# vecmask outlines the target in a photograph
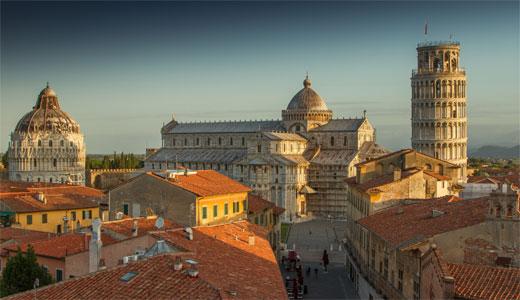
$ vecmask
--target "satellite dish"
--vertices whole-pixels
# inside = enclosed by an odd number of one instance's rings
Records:
[[[155,227],[158,229],[162,229],[164,226],[164,219],[162,217],[158,217],[155,223]]]

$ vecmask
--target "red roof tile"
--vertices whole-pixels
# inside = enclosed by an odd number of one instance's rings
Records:
[[[15,241],[19,243],[37,240],[41,239],[45,239],[56,235],[53,233],[44,232],[24,229],[12,227],[0,227],[0,244],[9,241]]]
[[[455,295],[457,298],[472,299],[505,299],[516,300],[520,299],[520,269],[516,268],[503,268],[480,265],[458,264],[454,264],[448,263],[447,266],[450,273],[455,279]]]
[[[267,231],[261,227],[245,221],[241,221],[233,223],[221,225],[193,228],[193,240],[188,240],[182,230],[154,233],[154,235],[162,238],[174,245],[182,248],[193,253],[193,257],[198,263],[199,276],[219,289],[223,298],[244,299],[287,299],[287,295],[279,268],[269,242],[266,238]],[[251,235],[255,236],[254,246],[249,244],[248,240]],[[236,292],[236,296],[231,295],[232,290]]]
[[[425,174],[429,176],[433,177],[439,180],[445,180],[443,181],[451,180],[451,178],[447,176],[439,174],[439,173],[434,172],[426,170],[423,170],[424,174]]]
[[[359,190],[366,192],[372,189],[386,185],[391,184],[395,182],[393,174],[389,174],[374,178],[363,183],[356,183],[356,177],[351,177],[346,179],[345,182],[350,186]],[[412,169],[403,170],[401,173],[401,180],[405,179],[416,174],[422,171],[416,168],[410,168]]]
[[[91,188],[80,186],[66,185],[58,184],[54,185],[48,184],[24,183],[5,181],[0,183],[0,205],[3,205],[7,210],[15,212],[29,212],[72,209],[81,208],[89,208],[98,207],[100,203],[104,203],[106,199],[105,195],[102,191]],[[40,201],[35,197],[42,192],[46,200],[46,204]]]
[[[440,198],[419,200],[407,205],[403,204],[382,211],[358,220],[358,223],[374,233],[394,247],[401,245],[406,242],[419,241],[432,236],[461,228],[478,224],[485,221],[488,205],[487,200],[483,198],[468,200],[461,200],[454,196],[447,196]],[[440,216],[432,217],[432,210],[437,210],[442,212]]]
[[[29,244],[33,246],[36,255],[57,258],[62,258],[88,250],[88,242],[91,237],[80,233],[70,233],[49,238],[21,243],[22,244],[11,244],[3,248],[10,251],[17,251],[19,245],[23,253],[26,252]]]
[[[175,271],[173,267],[176,257],[169,255],[160,255],[149,259],[116,267],[112,269],[101,271],[55,284],[11,296],[6,299],[124,299],[221,299],[218,290],[203,279],[190,277],[183,271]],[[136,276],[128,281],[123,281],[121,277],[130,272],[135,272]]]
[[[251,192],[250,188],[214,170],[200,170],[195,172],[197,174],[185,175],[176,174],[175,179],[166,179],[154,173],[145,173],[148,175],[165,180],[174,185],[193,193],[198,196],[206,196],[246,192]]]
[[[250,194],[248,197],[248,209],[249,213],[256,213],[261,212],[267,209],[274,208],[275,204],[267,200],[266,200],[259,196]]]
[[[103,222],[101,228],[102,232],[109,234],[113,232],[122,237],[128,238],[132,237],[132,231],[134,220],[138,221],[137,225],[138,225],[137,235],[142,236],[147,234],[151,231],[155,231],[159,230],[155,226],[156,221],[158,217],[152,216],[154,217],[129,218],[107,222]],[[164,225],[161,230],[165,230],[178,228],[182,228],[183,226],[172,222],[168,220],[164,220]]]

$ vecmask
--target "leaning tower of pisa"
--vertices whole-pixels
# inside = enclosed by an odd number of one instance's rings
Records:
[[[428,42],[420,43],[417,48],[417,69],[413,70],[411,79],[412,95],[412,139],[412,148],[420,152],[451,162],[460,166],[460,180],[465,182],[467,177],[466,171],[467,163],[467,133],[466,100],[466,71],[459,66],[460,58],[460,46],[458,42],[449,41],[447,42]]]

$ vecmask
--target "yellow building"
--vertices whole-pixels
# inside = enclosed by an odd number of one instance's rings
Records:
[[[212,170],[191,171],[187,170],[170,170],[158,172],[147,172],[133,178],[109,191],[109,201],[110,219],[116,219],[122,215],[137,217],[154,214],[177,223],[189,226],[212,225],[247,218],[248,194],[252,189],[228,177]]]
[[[63,233],[92,225],[92,220],[100,217],[100,203],[105,202],[105,195],[100,191],[95,189],[79,186],[56,184],[20,183],[10,182],[2,182],[0,190],[0,221],[3,226],[10,226],[24,229],[56,233]]]

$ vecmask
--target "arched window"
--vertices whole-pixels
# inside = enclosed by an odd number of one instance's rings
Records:
[[[220,136],[218,139],[218,145],[221,145],[222,144],[222,140]]]
[[[184,140],[184,146],[187,146],[188,142],[186,137]]]
[[[207,145],[210,146],[211,144],[211,138],[208,137],[207,140]]]
[[[344,136],[343,142],[343,146],[347,146],[347,136]]]
[[[35,159],[37,158],[33,159],[33,163],[34,167],[37,167],[37,159]]]
[[[242,140],[241,143],[243,147],[245,144],[245,139],[246,138],[242,137]]]
[[[53,167],[57,167],[57,160],[55,157],[53,160]]]
[[[334,139],[333,135],[330,139],[330,145],[333,146],[334,146]]]
[[[62,139],[60,142],[60,146],[63,147],[64,147],[64,142]]]
[[[438,80],[436,82],[436,87],[435,98],[440,98],[441,96],[441,82],[442,81]]]
[[[201,143],[200,142],[199,138],[196,138],[196,144],[197,146]]]
[[[53,145],[52,140],[49,140],[49,144],[48,142],[49,147],[53,147]]]
[[[52,183],[53,183],[53,178],[51,178],[53,177],[49,178],[49,182]]]
[[[512,205],[508,205],[507,207],[506,216],[508,217],[512,217],[513,215],[513,209]]]
[[[261,146],[259,143],[257,146],[257,152],[260,153],[261,151]]]
[[[42,141],[40,140],[38,140],[38,146],[41,147],[42,145]]]
[[[230,144],[232,147],[233,143],[233,137],[230,137]]]

